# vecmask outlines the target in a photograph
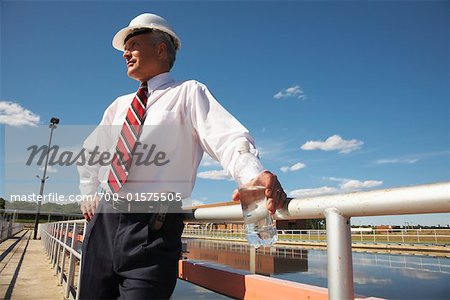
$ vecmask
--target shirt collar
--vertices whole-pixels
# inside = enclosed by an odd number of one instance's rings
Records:
[[[148,93],[150,94],[154,91],[158,89],[160,87],[174,81],[174,80],[171,75],[170,72],[166,72],[157,75],[153,77],[147,82],[148,88]]]

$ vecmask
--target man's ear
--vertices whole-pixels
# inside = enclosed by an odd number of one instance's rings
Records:
[[[166,55],[167,53],[167,45],[164,43],[160,43],[158,46],[158,54],[161,58],[162,55]]]

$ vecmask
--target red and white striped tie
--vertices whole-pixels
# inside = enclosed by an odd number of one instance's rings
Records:
[[[139,88],[129,108],[119,136],[108,177],[108,184],[111,190],[111,192],[116,193],[120,190],[127,180],[132,161],[132,157],[135,150],[136,142],[139,138],[145,118],[144,118],[147,102],[147,82],[143,82]]]

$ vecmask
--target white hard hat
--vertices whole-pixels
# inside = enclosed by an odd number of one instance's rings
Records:
[[[124,42],[127,36],[135,30],[144,28],[155,29],[165,32],[170,35],[173,39],[175,44],[175,49],[178,50],[181,45],[181,41],[168,23],[165,19],[157,15],[149,13],[145,13],[136,17],[130,22],[129,26],[122,29],[117,32],[113,38],[112,43],[113,47],[118,50],[124,51]]]

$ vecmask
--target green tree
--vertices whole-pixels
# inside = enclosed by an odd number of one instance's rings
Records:
[[[307,219],[306,222],[306,227],[307,229],[311,229],[315,230],[319,229],[323,230],[327,228],[326,227],[325,219]]]
[[[1,197],[0,198],[0,209],[5,209],[6,203],[5,199]],[[0,220],[1,218],[2,216],[3,218],[4,213],[2,212],[0,212]]]

